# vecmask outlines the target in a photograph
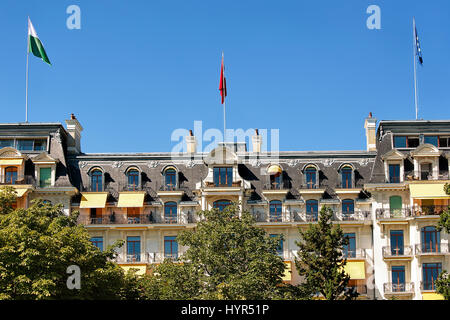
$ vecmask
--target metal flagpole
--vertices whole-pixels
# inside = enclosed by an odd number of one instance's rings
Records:
[[[417,85],[417,63],[416,59],[417,43],[417,39],[415,22],[415,18],[413,16],[413,36],[414,40],[413,45],[413,50],[414,70],[414,78],[415,98],[415,106],[416,116],[416,120],[418,120],[418,104]]]
[[[29,29],[29,16],[28,18],[28,22],[27,39],[27,54],[26,73],[26,123],[28,123],[28,82],[29,56],[29,46],[30,42]]]
[[[222,51],[222,60],[223,68],[222,77],[223,89],[222,94],[224,97],[223,109],[224,115],[224,133],[223,142],[227,141],[226,140],[226,95],[225,97],[226,90],[225,75],[224,57],[224,53]]]

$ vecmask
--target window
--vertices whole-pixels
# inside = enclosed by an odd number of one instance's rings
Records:
[[[402,214],[402,200],[401,196],[392,196],[389,198],[390,210],[390,215],[394,217],[397,216],[401,216]]]
[[[103,237],[92,237],[90,240],[95,247],[96,247],[101,251],[103,251]]]
[[[40,168],[39,173],[39,186],[42,188],[51,186],[51,168]]]
[[[133,191],[138,190],[139,186],[139,171],[135,169],[132,169],[128,171],[128,189],[129,191]]]
[[[415,136],[394,136],[394,148],[415,148],[419,146],[419,137]]]
[[[91,224],[102,224],[102,209],[100,208],[91,208],[90,211],[90,216]]]
[[[352,168],[347,166],[348,167],[343,167],[341,170],[341,174],[342,188],[352,188],[352,172],[353,172]]]
[[[440,263],[425,263],[422,265],[423,269],[423,290],[435,290],[435,282],[442,270],[442,264]]]
[[[352,220],[354,215],[354,200],[348,199],[346,199],[342,201],[342,216],[343,220]]]
[[[282,187],[282,173],[275,173],[277,174],[270,175],[270,185],[271,189],[281,189]]]
[[[277,255],[281,257],[283,257],[283,241],[279,234],[270,234],[269,236],[272,238],[278,237],[280,238],[279,240],[279,244],[277,248]]]
[[[170,259],[177,259],[178,257],[178,244],[176,240],[176,236],[165,236],[164,239],[164,257]]]
[[[18,140],[17,143],[17,149],[21,151],[33,151],[33,148],[34,140]]]
[[[402,256],[404,253],[404,241],[403,230],[391,230],[390,233],[391,254],[391,255],[396,256]]]
[[[140,223],[141,222],[140,217],[140,208],[136,207],[128,207],[127,210],[127,223],[132,224]]]
[[[91,191],[96,192],[100,192],[103,190],[102,185],[102,180],[103,174],[100,170],[96,169],[97,170],[92,171],[91,176]]]
[[[165,222],[168,223],[177,223],[177,203],[175,202],[166,202],[164,208],[164,212]]]
[[[400,165],[398,164],[390,164],[389,167],[389,183],[400,183]]]
[[[7,167],[5,170],[5,183],[8,184],[16,184],[18,177],[17,167]]]
[[[282,220],[282,205],[281,201],[277,200],[274,200],[269,203],[269,210],[270,214],[269,216],[270,222],[281,222]]]
[[[233,176],[233,168],[231,167],[215,167],[213,170],[214,182],[215,186],[232,186]]]
[[[218,211],[223,211],[227,206],[231,205],[231,201],[227,200],[218,200],[213,203],[213,208],[220,210]]]
[[[404,292],[405,290],[405,267],[403,266],[393,266],[392,269],[392,291],[395,292]]]
[[[165,178],[165,189],[170,191],[171,190],[175,190],[177,185],[176,172],[176,170],[172,168],[168,168],[170,169],[165,170],[164,174]]]
[[[44,139],[37,139],[35,140],[34,141],[34,146],[33,150],[36,151],[45,151],[46,149],[47,141]]]
[[[432,164],[430,163],[423,163],[421,164],[420,165],[420,176],[421,180],[428,180],[433,175],[432,170]]]
[[[306,215],[307,221],[317,221],[318,219],[318,201],[316,200],[307,200],[306,203]]]
[[[9,147],[14,147],[14,140],[12,139],[1,139],[0,142],[0,148]]]
[[[435,226],[428,226],[421,229],[421,233],[422,251],[423,253],[440,252],[440,233],[436,228]]]
[[[127,262],[140,262],[140,250],[141,252],[140,245],[140,237],[138,236],[128,236],[127,239]]]
[[[343,253],[346,258],[355,258],[356,256],[356,237],[355,233],[346,233],[345,232],[344,237],[348,239],[348,244],[343,246],[344,247],[344,251]]]
[[[306,181],[306,185],[308,189],[314,189],[316,186],[316,178],[317,172],[316,168],[312,167],[308,167],[305,171]]]
[[[450,137],[439,136],[439,147],[442,148],[446,148],[450,147]]]
[[[438,143],[438,136],[424,136],[424,143],[432,144],[433,145],[437,147],[439,146]]]

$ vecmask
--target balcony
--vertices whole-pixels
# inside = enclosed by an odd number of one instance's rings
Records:
[[[291,222],[293,221],[290,213],[287,212],[274,214],[275,213],[271,213],[267,214],[266,212],[254,212],[253,215],[254,220],[255,218],[255,222],[259,222],[280,223]]]
[[[202,186],[208,188],[240,188],[242,185],[242,181],[234,181],[230,183],[225,183],[223,184],[215,182],[210,182],[206,181],[208,182],[202,182]]]
[[[384,246],[382,249],[383,254],[383,258],[386,259],[393,260],[398,259],[411,258],[413,255],[413,247],[411,246],[405,246],[402,248],[393,248],[389,246]]]
[[[419,216],[438,216],[445,211],[449,210],[449,206],[447,205],[423,205],[421,206],[415,206],[414,209],[414,214],[416,217]]]
[[[346,250],[343,252],[343,256],[348,260],[362,260],[366,259],[366,249],[358,248],[359,249],[351,250]]]
[[[0,175],[0,185],[31,185],[36,186],[36,179],[31,175],[20,175],[20,174],[16,176],[12,176]]]
[[[437,243],[423,244],[425,243],[415,245],[415,254],[418,255],[438,255],[449,254],[449,250],[450,244],[441,242],[442,243]]]
[[[283,182],[279,183],[277,182],[273,182],[271,183],[267,183],[263,185],[263,190],[289,190],[289,187],[287,182]]]
[[[403,219],[409,217],[411,217],[412,214],[411,209],[407,208],[396,209],[382,208],[378,208],[380,209],[376,209],[376,216],[377,220],[386,219]]]
[[[357,211],[345,212],[339,211],[334,213],[333,221],[367,221],[371,219],[371,212],[369,211]]]
[[[85,225],[108,225],[115,224],[113,225],[124,224],[167,224],[186,224],[191,222],[193,218],[189,218],[187,214],[178,214],[175,216],[165,216],[161,214],[150,214],[132,215],[128,215],[124,213],[115,213],[96,217],[92,217],[85,215],[80,215],[78,218],[78,223]]]
[[[136,191],[143,191],[144,189],[142,185],[143,184],[124,183],[120,183],[118,184],[119,190],[119,192]]]
[[[383,287],[385,296],[386,295],[400,295],[398,294],[409,295],[414,294],[414,282],[396,283],[388,282],[390,283],[384,283]]]

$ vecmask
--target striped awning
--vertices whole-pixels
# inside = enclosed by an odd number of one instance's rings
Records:
[[[278,165],[272,165],[268,168],[267,172],[269,175],[273,175],[282,173],[282,168]]]
[[[143,207],[144,204],[145,192],[121,192],[123,193],[119,193],[119,198],[117,207]]]
[[[450,199],[450,195],[447,195],[444,191],[444,183],[424,183],[422,184],[411,184],[409,185],[411,197],[417,199]]]
[[[344,268],[344,269],[348,275],[349,274],[351,280],[362,280],[366,278],[365,271],[365,262],[363,261],[347,261],[347,262]]]
[[[96,193],[82,193],[82,196],[80,204],[80,208],[105,208],[108,194],[107,192],[100,192]]]

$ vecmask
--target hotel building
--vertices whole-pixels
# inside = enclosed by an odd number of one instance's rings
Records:
[[[350,286],[359,292],[362,299],[440,299],[435,290],[435,280],[441,270],[450,270],[449,235],[436,230],[439,214],[448,207],[450,196],[444,192],[444,184],[449,181],[450,121],[378,121],[370,115],[364,122],[366,151],[279,151],[276,155],[262,150],[262,137],[256,129],[249,148],[245,142],[221,143],[208,154],[197,151],[197,138],[191,134],[186,137],[186,153],[82,153],[81,148],[82,126],[73,114],[64,126],[59,123],[30,123],[0,124],[0,184],[16,187],[18,195],[17,207],[27,207],[33,199],[40,198],[53,203],[62,203],[67,214],[75,210],[80,212],[79,223],[85,225],[94,244],[101,249],[122,238],[126,244],[119,249],[117,261],[124,269],[136,268],[143,274],[151,265],[180,255],[187,249],[177,244],[176,237],[180,231],[195,228],[198,221],[197,211],[214,208],[222,209],[232,202],[237,202],[254,216],[257,224],[271,235],[284,234],[278,253],[286,263],[285,282],[296,283],[300,281],[293,262],[297,251],[295,241],[299,240],[298,228],[306,228],[317,220],[322,205],[333,208],[333,222],[340,225],[349,239],[345,252],[348,260],[346,268],[351,277]]]

